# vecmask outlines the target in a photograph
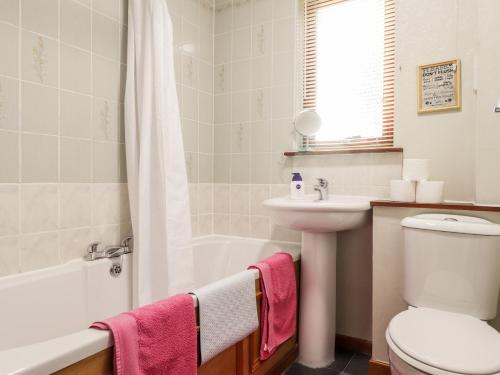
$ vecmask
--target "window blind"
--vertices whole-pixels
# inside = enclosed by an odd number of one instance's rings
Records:
[[[380,148],[393,146],[394,122],[395,31],[395,0],[305,0],[304,71],[303,108],[308,109],[316,109],[322,117],[324,122],[321,132],[314,137],[309,138],[309,145],[315,150],[327,149]]]

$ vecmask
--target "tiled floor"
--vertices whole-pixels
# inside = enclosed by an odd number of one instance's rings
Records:
[[[339,349],[336,354],[336,361],[326,368],[316,369],[310,369],[295,362],[290,368],[285,371],[283,375],[340,375],[338,374],[347,375],[368,375],[368,366],[369,356],[365,354],[351,352]]]

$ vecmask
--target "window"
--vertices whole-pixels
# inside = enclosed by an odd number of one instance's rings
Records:
[[[322,118],[324,127],[309,142],[314,149],[391,147],[393,143],[394,91],[394,58],[395,0],[305,0],[305,61],[304,108],[315,108]]]

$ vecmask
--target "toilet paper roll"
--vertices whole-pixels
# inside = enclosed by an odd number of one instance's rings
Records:
[[[429,175],[429,159],[403,159],[403,180],[414,181],[418,181],[427,180]]]
[[[431,203],[435,204],[443,202],[444,182],[442,181],[419,181],[417,185],[416,194],[416,203]]]
[[[412,181],[402,180],[390,180],[390,197],[392,201],[407,202],[415,202],[416,186],[416,182]]]

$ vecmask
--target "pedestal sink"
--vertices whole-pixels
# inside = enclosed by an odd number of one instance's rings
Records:
[[[277,224],[295,230],[302,231],[300,307],[299,338],[299,362],[309,367],[316,368],[325,367],[335,360],[336,304],[336,266],[337,232],[356,228],[360,226],[367,220],[370,209],[370,201],[376,199],[372,197],[358,196],[330,195],[327,200],[317,201],[317,195],[309,195],[303,200],[292,200],[288,197],[275,198],[264,201],[263,205],[270,210],[272,219]]]

